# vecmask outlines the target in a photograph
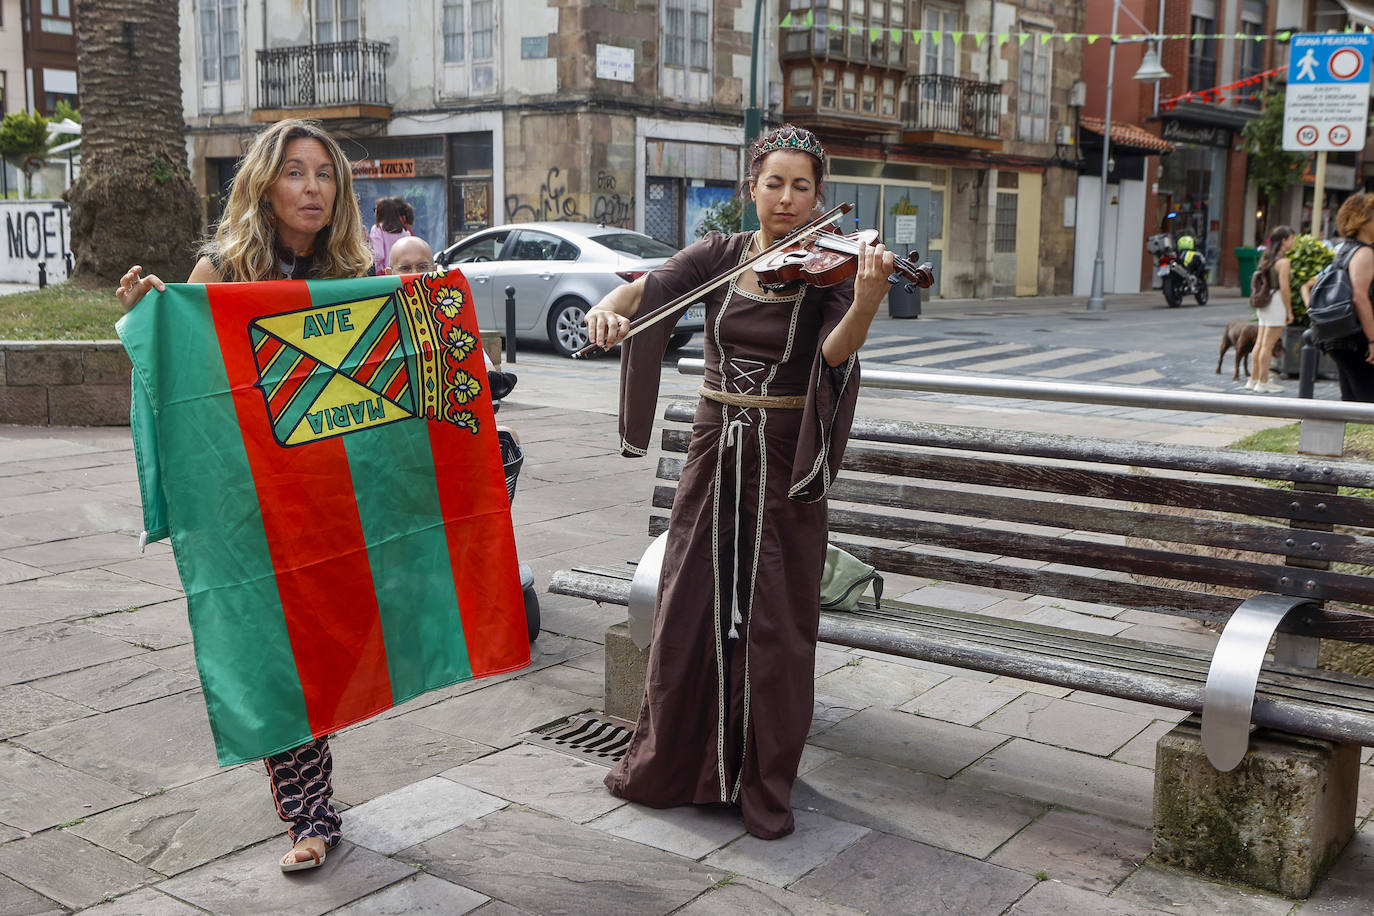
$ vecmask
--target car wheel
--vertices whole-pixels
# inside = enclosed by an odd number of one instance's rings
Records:
[[[685,346],[693,337],[693,332],[681,332],[672,334],[667,343],[667,351],[673,351],[678,350]]]
[[[589,343],[585,321],[587,307],[585,303],[577,299],[565,299],[557,301],[549,312],[547,323],[548,337],[553,347],[559,354],[570,358]]]

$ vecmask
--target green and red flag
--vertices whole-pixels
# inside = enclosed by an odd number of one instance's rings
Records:
[[[458,272],[417,277],[168,286],[165,293],[151,293],[116,326],[134,367],[131,415],[147,538],[170,537],[188,605],[197,663],[220,764],[229,765],[292,748],[438,687],[524,667],[530,657],[509,504],[470,290]]]

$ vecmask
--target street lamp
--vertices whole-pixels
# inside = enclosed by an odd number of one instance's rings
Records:
[[[1089,311],[1105,311],[1104,288],[1104,244],[1106,233],[1106,218],[1108,202],[1107,190],[1109,166],[1111,117],[1115,50],[1118,41],[1150,41],[1150,46],[1143,56],[1141,65],[1133,78],[1145,82],[1157,82],[1169,76],[1161,66],[1153,35],[1122,39],[1116,39],[1120,0],[1114,0],[1113,8],[1111,45],[1109,49],[1108,72],[1104,123],[1098,229],[1090,295],[1087,305]]]

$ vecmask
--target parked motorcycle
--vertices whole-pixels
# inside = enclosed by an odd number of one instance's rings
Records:
[[[1148,237],[1146,250],[1154,256],[1156,263],[1156,275],[1160,277],[1162,289],[1168,308],[1180,307],[1185,296],[1192,295],[1199,306],[1208,303],[1209,293],[1204,266],[1195,271],[1185,262],[1181,252],[1176,251],[1173,240],[1166,232]],[[1201,254],[1194,252],[1194,257],[1201,258]]]

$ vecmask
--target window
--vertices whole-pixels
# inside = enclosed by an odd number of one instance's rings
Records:
[[[576,259],[579,253],[577,248],[569,242],[551,234],[532,230],[523,230],[519,234],[511,251],[505,260],[544,261],[563,260],[571,261]]]
[[[1239,54],[1239,75],[1242,81],[1264,71],[1264,56],[1265,44],[1258,38],[1264,35],[1267,16],[1267,0],[1243,0],[1241,30],[1248,40],[1238,42]],[[1241,106],[1258,110],[1260,105],[1258,88],[1244,87],[1238,91],[1257,97],[1252,100],[1243,95],[1237,103]]]
[[[222,82],[235,82],[241,80],[241,53],[239,0],[205,0],[201,9],[200,26],[201,80],[204,86],[215,86]]]
[[[476,94],[490,94],[496,90],[496,75],[495,56],[497,20],[494,0],[441,0],[444,72],[441,93],[450,96],[464,96]]]
[[[1019,48],[1018,132],[1021,139],[1032,142],[1048,142],[1049,101],[1051,56],[1050,43],[1040,41],[1041,32],[1031,31],[1032,37]]]
[[[465,33],[463,22],[464,6],[463,0],[444,0],[443,17],[444,61],[448,63],[462,63],[466,57],[464,45]]]
[[[813,78],[812,71],[806,67],[797,67],[789,73],[789,103],[791,107],[802,108],[810,108],[813,104]]]
[[[1211,37],[1197,37],[1190,39],[1189,60],[1188,89],[1194,91],[1213,88],[1216,84],[1216,39]],[[1191,31],[1194,36],[1207,36],[1215,33],[1215,19],[1194,15],[1191,20]]]
[[[867,114],[875,114],[877,109],[876,98],[876,90],[877,84],[876,77],[872,74],[864,74],[862,81],[862,111]]]
[[[361,21],[359,0],[315,0],[315,44],[325,44],[342,41],[355,41],[361,38]]]
[[[709,0],[665,0],[663,10],[663,61],[665,66],[686,68],[702,71],[709,70],[711,26]]]
[[[958,30],[958,11],[927,6],[925,10],[924,27],[927,33],[940,32],[940,41],[933,40],[933,35],[927,34],[923,39],[922,45],[924,49],[922,73],[947,76],[957,76],[956,65],[956,48],[951,32]]]
[[[1016,232],[1018,196],[1013,193],[997,193],[996,199],[994,233],[994,253],[1014,253],[1016,249]]]
[[[72,14],[72,0],[40,0],[39,7],[41,31],[58,34],[70,35],[74,34],[74,26]]]
[[[821,107],[834,109],[836,102],[836,70],[832,67],[827,67],[822,71],[821,92]]]
[[[463,242],[441,255],[440,261],[446,266],[454,264],[487,262],[497,260],[504,246],[510,230],[503,230],[498,232],[488,234]]]
[[[856,87],[857,81],[855,72],[850,71],[845,71],[842,77],[842,84],[843,90],[841,96],[843,110],[852,111],[856,110]]]

